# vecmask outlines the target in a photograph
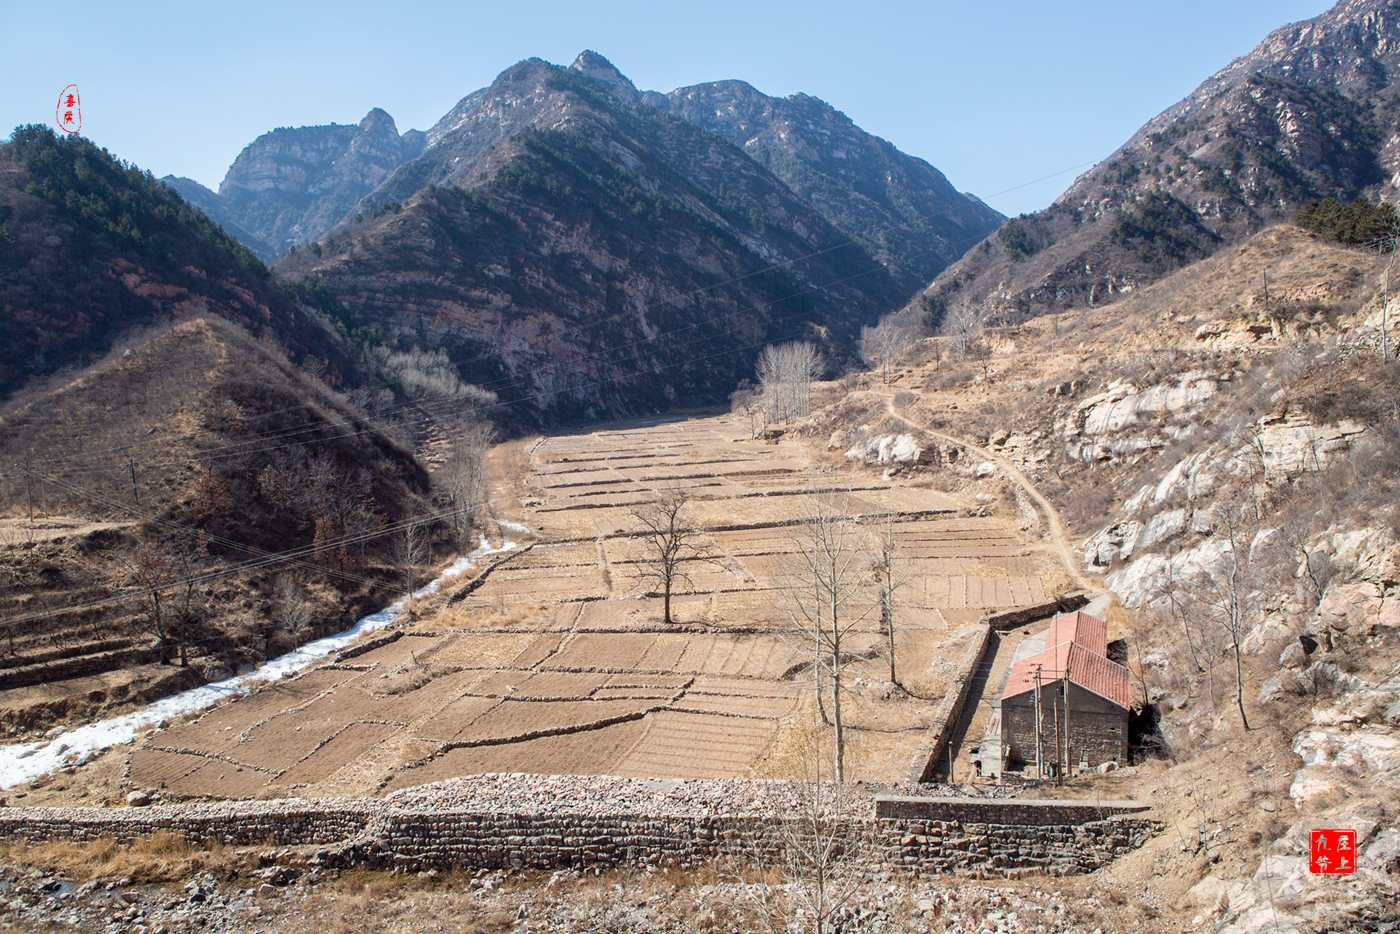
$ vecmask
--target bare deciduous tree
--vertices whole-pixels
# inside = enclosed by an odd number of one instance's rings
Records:
[[[190,643],[198,631],[202,618],[202,602],[198,597],[199,572],[203,566],[206,542],[202,535],[194,535],[171,542],[147,542],[135,550],[130,559],[124,559],[133,581],[142,592],[147,603],[147,625],[162,647],[162,662],[165,648],[173,641],[177,647],[181,667],[187,667]]]
[[[755,390],[748,380],[743,380],[735,391],[730,394],[731,412],[745,419],[749,426],[751,438],[756,438],[766,425],[767,410],[760,391]]]
[[[897,590],[913,578],[901,556],[893,514],[881,518],[871,533],[869,546],[871,558],[871,565],[878,592],[881,627],[886,636],[891,683],[898,685],[896,658],[896,634],[895,615]]]
[[[307,595],[304,589],[289,576],[283,575],[278,577],[274,589],[274,612],[276,622],[296,646],[306,642],[314,617],[314,605]]]
[[[969,356],[976,356],[984,326],[990,314],[986,307],[968,300],[949,308],[943,321],[939,332],[950,338],[951,351],[955,359],[963,359]]]
[[[464,543],[472,528],[476,514],[484,499],[486,454],[495,438],[495,429],[489,422],[473,422],[457,433],[437,477],[439,486],[451,505],[450,519],[459,541]]]
[[[813,651],[815,691],[821,704],[823,673],[829,682],[834,740],[834,773],[837,782],[844,781],[846,745],[841,700],[844,663],[843,644],[847,635],[880,606],[879,599],[873,599],[865,536],[849,514],[849,494],[819,487],[815,477],[812,491],[804,498],[805,504],[793,533],[793,550],[784,560],[784,593],[790,615],[804,629]]]
[[[1216,507],[1217,524],[1216,535],[1221,537],[1222,544],[1219,555],[1213,566],[1200,573],[1184,593],[1187,612],[1193,612],[1222,635],[1233,657],[1237,706],[1245,731],[1250,729],[1244,703],[1243,642],[1253,622],[1260,614],[1264,600],[1261,562],[1258,558],[1260,531],[1255,520],[1257,500],[1250,486],[1222,498]]]
[[[416,577],[429,556],[428,531],[426,522],[418,517],[412,517],[404,522],[393,543],[393,563],[401,575],[402,586],[405,597],[411,597],[414,591]]]
[[[643,553],[634,561],[642,579],[656,582],[663,598],[663,623],[673,623],[671,608],[673,590],[676,585],[689,581],[682,563],[705,558],[708,553],[700,541],[701,532],[692,522],[688,508],[691,501],[689,494],[678,486],[664,487],[647,502],[635,506],[629,511],[641,526],[635,534],[643,541]]]
[[[164,600],[165,592],[172,584],[175,574],[174,563],[164,547],[158,542],[146,542],[136,549],[129,559],[124,559],[134,584],[142,591],[147,604],[147,623],[150,631],[163,646],[168,642],[167,615]]]
[[[808,416],[810,408],[810,385],[825,365],[822,355],[813,344],[806,342],[791,342],[786,344],[765,346],[760,353],[756,371],[770,421],[781,423]]]
[[[891,382],[891,361],[916,339],[916,331],[896,317],[892,315],[873,327],[862,327],[859,349],[863,361],[867,366],[880,369],[883,383],[887,385]]]
[[[789,934],[796,931],[826,934],[848,929],[845,914],[864,877],[859,865],[862,824],[858,812],[862,803],[849,782],[822,780],[820,742],[813,742],[803,751],[805,779],[770,786],[764,806],[771,819],[772,846],[765,852],[753,840],[736,852],[729,874],[734,884],[733,912],[776,934]],[[780,875],[781,885],[753,875],[753,866],[774,867]]]

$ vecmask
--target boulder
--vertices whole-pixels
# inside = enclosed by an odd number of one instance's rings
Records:
[[[1279,665],[1284,668],[1293,669],[1300,669],[1306,666],[1308,661],[1308,655],[1301,644],[1297,642],[1292,642],[1284,649],[1279,658]]]
[[[1400,829],[1390,828],[1378,834],[1375,840],[1363,853],[1358,862],[1358,868],[1394,875],[1400,874]]]
[[[858,460],[871,465],[906,465],[924,462],[924,450],[912,434],[869,436],[854,443],[844,454],[847,459]]]
[[[126,799],[128,806],[133,807],[148,807],[151,803],[151,797],[146,791],[136,790],[129,793]]]
[[[1337,798],[1341,793],[1335,783],[1324,777],[1317,770],[1301,769],[1296,772],[1289,789],[1289,795],[1300,810],[1324,806]]]

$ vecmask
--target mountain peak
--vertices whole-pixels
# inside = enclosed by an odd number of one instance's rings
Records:
[[[620,96],[628,100],[635,100],[641,97],[636,86],[607,59],[603,56],[590,50],[584,50],[574,61],[569,69],[603,82],[608,85]]]
[[[366,130],[373,128],[386,128],[392,131],[394,135],[398,135],[397,127],[391,115],[381,108],[374,106],[358,124],[361,129]]]

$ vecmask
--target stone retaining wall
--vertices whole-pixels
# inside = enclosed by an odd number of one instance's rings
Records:
[[[981,618],[981,622],[986,623],[999,633],[1033,622],[1053,616],[1070,613],[1080,609],[1089,603],[1088,596],[1080,591],[1061,596],[1041,604],[987,615]]]
[[[917,748],[906,776],[906,784],[915,785],[930,781],[942,760],[961,713],[971,685],[989,647],[995,644],[992,627],[983,620],[980,630],[965,651],[959,662],[959,669],[962,673],[958,675],[954,687],[946,693],[936,710],[923,740]]]
[[[687,865],[731,854],[744,858],[781,852],[785,835],[775,813],[792,813],[779,799],[795,786],[779,783],[566,778],[521,775],[459,779],[381,799],[323,799],[171,805],[142,808],[0,808],[0,834],[31,842],[112,838],[124,844],[158,832],[178,833],[197,846],[307,845],[320,847],[317,862],[332,869],[360,865],[379,867],[587,868],[653,864]],[[869,865],[918,873],[1087,872],[1140,845],[1161,827],[1152,821],[1123,813],[1146,808],[1135,802],[1031,802],[1012,799],[892,798],[865,799],[845,827],[862,842],[861,860]],[[503,789],[499,807],[488,806],[484,798]],[[589,791],[570,800],[569,783]]]

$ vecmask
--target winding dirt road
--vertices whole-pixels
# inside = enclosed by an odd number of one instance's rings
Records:
[[[1082,575],[1062,519],[1053,505],[1024,474],[1009,460],[967,440],[946,434],[915,423],[895,410],[892,396],[885,396],[885,408],[890,417],[914,429],[944,441],[957,445],[978,455],[995,464],[1026,492],[1044,514],[1052,544],[1069,574],[1087,590],[1099,589]]]

